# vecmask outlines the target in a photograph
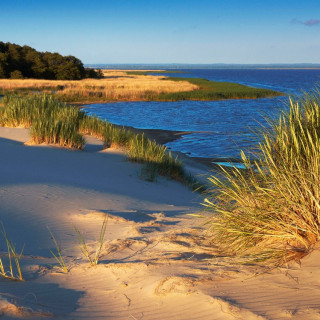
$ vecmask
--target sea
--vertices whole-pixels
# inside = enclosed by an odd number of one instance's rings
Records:
[[[193,157],[199,157],[220,159],[225,158],[239,159],[241,150],[246,153],[251,152],[259,142],[259,137],[257,133],[262,128],[268,126],[268,119],[277,120],[281,111],[287,108],[290,96],[297,97],[320,87],[320,69],[267,69],[262,68],[252,69],[241,68],[237,69],[211,68],[184,68],[175,69],[165,68],[173,73],[154,72],[155,75],[163,75],[177,77],[186,77],[203,78],[214,81],[233,82],[253,87],[270,89],[282,92],[287,95],[281,97],[254,99],[236,99],[216,101],[187,101],[165,102],[125,102],[107,103],[87,105],[84,109],[88,114],[95,115],[114,124],[134,127],[144,129],[159,129],[179,131],[189,131],[193,133],[184,135],[182,138],[166,144],[169,149],[182,152]]]

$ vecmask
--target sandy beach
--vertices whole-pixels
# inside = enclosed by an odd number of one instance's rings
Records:
[[[102,141],[87,136],[87,144],[84,151],[72,151],[48,145],[28,145],[30,131],[20,128],[0,128],[0,200],[1,206],[0,217],[8,236],[15,244],[18,251],[24,248],[21,264],[24,283],[0,278],[0,319],[137,319],[141,320],[174,319],[207,319],[218,320],[241,319],[245,320],[296,319],[313,320],[320,319],[320,251],[316,249],[299,263],[293,263],[270,271],[253,266],[232,266],[224,263],[222,258],[216,258],[217,252],[213,244],[208,243],[202,225],[203,221],[188,215],[200,212],[203,197],[177,182],[159,177],[155,183],[141,179],[141,165],[128,162],[119,150],[108,149],[102,151]],[[84,236],[90,250],[95,251],[102,222],[108,216],[105,239],[99,264],[92,267],[81,252],[74,227],[78,228]],[[55,249],[48,227],[61,247],[63,256],[70,269],[68,273],[61,272],[50,251]],[[4,240],[0,234],[0,256],[6,261]],[[193,174],[205,173],[203,168],[193,168]]]

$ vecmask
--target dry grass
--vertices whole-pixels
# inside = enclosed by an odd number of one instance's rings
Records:
[[[81,100],[86,99],[89,101],[95,100],[100,101],[126,101],[147,100],[162,93],[168,93],[190,91],[198,89],[198,86],[185,81],[170,81],[172,80],[162,81],[167,77],[161,76],[139,75],[128,75],[126,71],[118,70],[104,70],[104,79],[86,79],[78,81],[45,80],[31,79],[0,79],[0,91],[12,91],[25,90],[46,91],[50,92],[55,91],[59,97],[67,101],[77,101],[81,96]]]
[[[104,77],[117,76],[128,76],[128,73],[139,72],[139,73],[146,72],[150,72],[151,70],[138,70],[127,69],[115,70],[103,69],[102,72]],[[152,72],[165,72],[165,70],[160,70],[161,69],[157,70],[152,70]]]

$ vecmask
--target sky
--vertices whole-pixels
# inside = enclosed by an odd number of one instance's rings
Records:
[[[40,51],[58,52],[64,55],[74,55],[87,64],[104,63],[108,64],[133,63],[157,64],[162,63],[190,63],[194,64],[227,63],[255,64],[280,63],[320,63],[320,0],[191,0],[85,0],[57,0],[53,1],[39,0],[0,0],[1,8],[0,31],[0,41],[15,43],[21,45],[28,45]]]

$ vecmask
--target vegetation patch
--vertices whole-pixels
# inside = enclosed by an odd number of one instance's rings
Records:
[[[23,127],[31,128],[31,136],[32,142],[37,144],[41,143],[56,144],[69,148],[78,149],[83,149],[85,144],[82,134],[89,134],[104,140],[104,148],[115,147],[121,148],[127,154],[129,161],[144,163],[153,166],[156,174],[166,176],[180,181],[191,186],[195,185],[195,179],[188,175],[183,168],[182,163],[178,158],[167,152],[166,147],[148,139],[142,134],[113,125],[96,117],[88,116],[78,108],[72,107],[59,101],[53,96],[48,95],[34,94],[34,95],[23,97],[15,95],[8,95],[3,98],[4,107],[0,109],[0,126]]]
[[[84,113],[73,107],[69,107],[65,104],[48,95],[34,95],[25,97],[21,97],[14,95],[7,95],[3,99],[5,106],[0,109],[0,125],[12,127],[24,127],[31,128],[31,136],[32,142],[38,144],[42,143],[55,144],[66,147],[78,149],[83,149],[85,142],[83,137],[78,133],[80,124],[80,120],[84,117]]]
[[[62,80],[56,81],[51,80],[29,79],[0,79],[0,94],[14,93],[16,94],[31,95],[35,93],[47,93],[56,95],[60,101],[71,102],[99,102],[122,101],[146,101],[155,100],[159,94],[164,93],[185,91],[197,89],[198,87],[186,81],[162,81],[163,76],[127,76],[124,72],[108,71],[104,71],[104,79],[85,79],[77,81]]]
[[[204,79],[192,78],[156,76],[143,74],[132,74],[128,75],[127,71],[115,70],[103,70],[103,79],[84,79],[76,81],[64,80],[16,79],[0,79],[0,94],[14,93],[21,95],[31,95],[36,92],[41,93],[53,94],[61,101],[76,103],[109,102],[120,101],[167,101],[190,100],[210,100],[233,99],[247,99],[278,96],[283,94],[282,93],[265,89],[253,88],[235,83],[219,82],[215,82]]]
[[[251,161],[242,153],[242,158],[247,170],[223,170],[223,176],[218,178],[213,176],[209,179],[212,185],[212,189],[204,203],[207,210],[212,213],[207,223],[209,229],[212,233],[212,240],[215,244],[219,244],[225,253],[231,254],[235,258],[247,262],[268,261],[274,265],[282,264],[291,259],[299,259],[310,252],[320,239],[320,96],[319,91],[300,99],[290,100],[289,111],[283,111],[277,122],[270,122],[270,129],[262,131],[262,141],[259,146],[259,152],[253,166]]]
[[[165,101],[194,100],[211,100],[234,99],[248,99],[270,97],[279,96],[284,94],[273,90],[256,88],[251,87],[235,83],[211,81],[206,79],[196,78],[169,77],[164,80],[177,81],[187,81],[199,87],[194,90],[185,92],[165,93],[159,94],[156,100]]]

